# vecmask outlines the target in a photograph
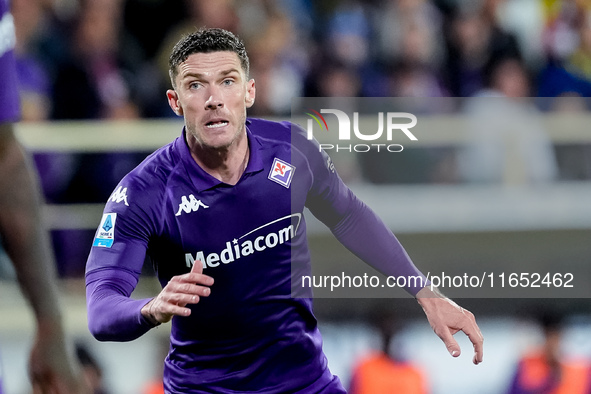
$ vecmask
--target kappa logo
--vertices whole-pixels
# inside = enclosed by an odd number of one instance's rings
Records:
[[[335,173],[335,167],[330,157],[327,156],[327,162],[326,160],[327,168],[333,173]]]
[[[123,188],[122,186],[119,186],[112,194],[110,198],[109,197],[109,201],[112,201],[116,203],[124,202],[126,206],[129,206],[126,193],[127,193],[127,187]]]
[[[269,174],[267,178],[287,188],[289,188],[295,169],[295,167],[288,163],[275,157]]]
[[[188,199],[187,196],[182,196],[181,201],[179,208],[175,216],[179,216],[183,213],[189,213],[198,211],[200,207],[205,209],[210,207],[204,204],[201,200],[197,200],[194,195],[190,194]]]

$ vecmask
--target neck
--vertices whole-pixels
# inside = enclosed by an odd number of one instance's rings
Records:
[[[231,146],[222,148],[214,148],[206,147],[197,144],[191,148],[191,154],[195,161],[202,169],[215,178],[227,184],[234,185],[239,181],[246,168],[249,158],[249,149],[248,140],[245,133],[242,137],[235,141]]]

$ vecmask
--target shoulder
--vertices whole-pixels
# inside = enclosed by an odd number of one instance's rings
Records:
[[[289,161],[298,168],[300,173],[303,169],[308,173],[313,183],[328,181],[336,174],[332,161],[326,152],[322,150],[318,142],[311,136],[309,136],[306,130],[298,124],[288,121],[279,122],[260,119],[250,119],[247,123],[250,131],[266,148],[276,150],[279,145],[282,149],[286,149],[289,153]]]
[[[248,118],[247,122],[247,126],[250,132],[255,136],[281,142],[293,143],[294,139],[306,139],[305,132],[303,128],[299,125],[289,121],[275,121],[257,118]]]
[[[127,174],[126,178],[130,181],[142,186],[149,187],[166,184],[168,181],[170,176],[176,169],[178,161],[174,152],[175,148],[173,144],[171,143],[157,150],[144,159],[137,167]]]
[[[307,138],[307,132],[299,125],[289,121],[276,121],[254,118],[247,119],[247,126],[250,132],[256,137],[263,140],[267,143],[272,143],[285,144],[289,145],[292,150],[299,151],[305,156],[319,152],[317,141],[312,138]]]
[[[123,198],[125,198],[126,206],[137,206],[145,210],[148,206],[161,206],[166,195],[166,191],[171,183],[176,178],[174,174],[178,172],[179,163],[178,156],[175,151],[175,144],[171,143],[159,149],[151,154],[145,159],[135,168],[122,178],[118,185],[109,199],[107,205],[121,203]]]

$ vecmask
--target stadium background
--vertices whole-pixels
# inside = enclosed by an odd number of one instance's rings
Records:
[[[132,344],[98,343],[87,333],[83,281],[84,264],[103,205],[120,178],[154,149],[177,137],[182,123],[169,110],[163,93],[167,87],[166,54],[181,32],[196,26],[226,27],[245,39],[259,95],[250,115],[279,119],[289,119],[293,97],[423,97],[423,113],[429,120],[417,144],[406,149],[403,156],[336,154],[334,160],[340,175],[387,220],[421,270],[483,270],[492,267],[519,272],[572,270],[582,288],[591,275],[589,271],[591,215],[587,202],[591,189],[591,138],[587,132],[591,74],[591,21],[588,2],[560,0],[423,1],[419,0],[328,1],[282,0],[206,1],[122,0],[12,0],[17,34],[17,49],[23,118],[17,132],[34,157],[47,203],[46,212],[56,254],[69,335],[90,350],[102,368],[105,388],[113,394],[139,393],[145,384],[158,376],[168,331],[162,326]],[[503,292],[458,300],[475,313],[485,336],[485,363],[474,368],[468,341],[459,337],[465,353],[453,362],[432,332],[413,299],[321,298],[315,300],[331,368],[347,383],[353,365],[377,343],[376,334],[367,324],[368,312],[377,306],[390,305],[404,324],[395,348],[424,370],[433,393],[503,393],[508,387],[518,356],[539,342],[542,334],[527,312],[551,306],[569,315],[563,347],[567,355],[591,358],[591,308],[585,288],[577,298],[503,298]],[[529,104],[536,110],[536,130],[524,134],[522,146],[539,148],[516,150],[517,140],[503,137],[495,157],[503,163],[499,173],[466,171],[462,163],[466,149],[489,137],[468,128],[459,132],[458,124],[470,118],[460,103],[447,97],[484,99],[485,107],[494,107],[511,120],[520,115],[510,111],[522,105],[515,97],[538,97]],[[26,362],[33,327],[31,317],[15,284],[7,262],[0,264],[0,357],[7,394],[27,393]],[[321,226],[313,226],[311,238],[317,273],[359,273],[369,270],[336,244]],[[148,266],[136,295],[155,293],[158,287]],[[509,131],[522,134],[522,126]],[[499,130],[508,125],[492,123]]]

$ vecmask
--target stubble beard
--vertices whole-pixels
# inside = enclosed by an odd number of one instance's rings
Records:
[[[189,144],[190,147],[192,145],[200,151],[221,154],[228,152],[233,145],[240,139],[240,135],[244,132],[245,128],[246,114],[244,114],[241,118],[236,131],[228,142],[223,144],[213,144],[207,143],[204,138],[200,138],[198,133],[196,132],[196,128],[194,124],[186,124],[187,133],[187,137],[193,140],[193,144]],[[203,133],[206,135],[207,131],[204,127]]]

